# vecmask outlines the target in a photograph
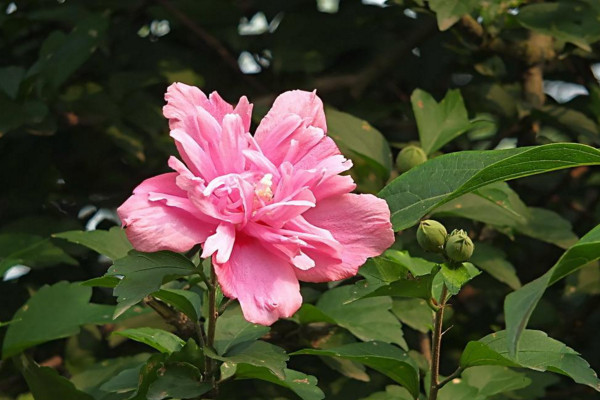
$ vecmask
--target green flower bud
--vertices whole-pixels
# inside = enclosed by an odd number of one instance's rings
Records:
[[[439,253],[443,252],[445,242],[447,235],[447,230],[442,224],[434,220],[423,220],[419,225],[416,236],[419,244],[423,249],[427,251]]]
[[[461,230],[454,230],[448,237],[445,248],[446,253],[447,257],[456,262],[463,262],[469,260],[473,253],[474,249],[474,244],[465,231]]]
[[[403,148],[398,155],[396,159],[396,163],[397,169],[401,172],[405,172],[414,167],[423,163],[427,160],[427,156],[423,149],[414,145],[410,145]]]

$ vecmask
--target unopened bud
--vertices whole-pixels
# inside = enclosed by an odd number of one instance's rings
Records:
[[[463,262],[468,260],[472,256],[474,249],[474,244],[465,231],[461,230],[454,230],[448,237],[445,248],[446,253],[447,257],[456,262]]]
[[[403,148],[398,155],[396,159],[396,163],[397,169],[401,172],[405,172],[416,166],[421,164],[427,161],[427,156],[423,149],[414,145],[410,145]]]
[[[427,251],[439,253],[443,252],[447,234],[446,228],[440,223],[434,220],[423,220],[419,225],[417,232],[417,241],[422,248]]]

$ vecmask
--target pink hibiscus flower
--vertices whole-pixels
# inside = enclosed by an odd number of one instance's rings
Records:
[[[167,164],[175,171],[144,180],[118,210],[129,239],[136,249],[147,252],[162,250],[185,252],[200,242],[203,247],[202,258],[211,256],[221,288],[227,297],[239,300],[245,319],[268,326],[281,317],[291,317],[301,305],[299,281],[316,282],[334,281],[354,276],[368,257],[379,255],[394,242],[390,221],[390,212],[385,201],[372,195],[349,194],[356,186],[351,177],[339,175],[353,165],[341,155],[337,146],[327,135],[322,101],[313,93],[298,90],[286,92],[279,96],[252,136],[249,132],[252,106],[244,96],[234,108],[214,92],[208,97],[196,87],[175,83],[167,89],[164,112],[181,158],[171,157]]]

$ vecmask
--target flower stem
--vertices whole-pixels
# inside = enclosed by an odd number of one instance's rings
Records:
[[[209,289],[208,296],[208,309],[209,307],[208,324],[206,342],[206,346],[211,349],[214,349],[214,344],[216,324],[218,315],[218,311],[216,305],[216,292],[217,282],[215,270],[213,265],[211,265],[210,284],[208,288]],[[214,362],[211,358],[207,357],[205,363],[205,375],[211,382],[215,396],[217,395],[218,389],[215,375],[216,371]]]
[[[446,304],[446,300],[448,292],[447,288],[444,284],[439,304],[439,307],[435,315],[432,345],[431,378],[429,396],[429,400],[437,400],[438,391],[441,387],[439,381],[439,369],[441,346],[442,333],[444,309]]]

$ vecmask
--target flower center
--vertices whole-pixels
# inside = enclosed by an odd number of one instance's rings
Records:
[[[258,199],[262,200],[265,204],[271,201],[273,197],[272,187],[273,183],[272,181],[273,175],[267,172],[262,178],[255,186],[254,192]]]

